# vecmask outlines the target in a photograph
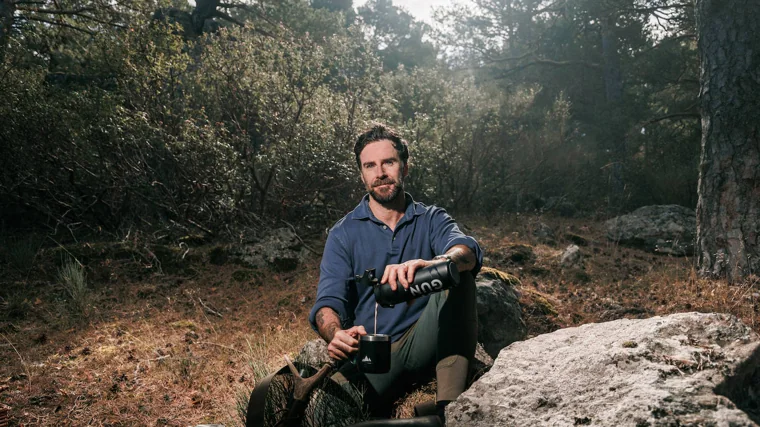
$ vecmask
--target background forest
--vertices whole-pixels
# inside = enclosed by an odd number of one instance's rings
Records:
[[[241,426],[251,388],[315,336],[305,320],[314,298],[325,229],[350,210],[364,193],[352,151],[354,135],[376,120],[398,128],[410,144],[412,168],[405,188],[420,202],[444,206],[485,249],[487,266],[509,273],[509,283],[518,289],[528,337],[586,323],[687,311],[731,312],[756,329],[760,303],[756,270],[756,161],[744,152],[717,147],[723,161],[702,162],[731,172],[727,158],[746,159],[739,191],[710,198],[697,222],[740,227],[747,246],[727,244],[723,236],[705,238],[737,250],[726,256],[709,246],[694,250],[708,268],[698,274],[694,255],[652,254],[609,240],[602,221],[646,205],[678,204],[691,209],[697,207],[701,132],[700,65],[694,4],[686,0],[457,0],[434,12],[434,24],[422,22],[390,0],[254,0],[226,2],[211,0],[0,0],[0,425],[138,425],[183,426],[201,422]],[[239,261],[256,248],[281,245],[270,237],[286,233],[284,248],[300,256],[284,265],[253,266]],[[720,66],[728,52],[753,67],[752,39],[746,56],[727,50],[738,31],[716,24],[715,39],[709,56]],[[727,141],[757,135],[753,122],[735,113],[736,123],[715,125]],[[587,258],[572,268],[563,267],[563,250],[572,243]],[[738,84],[714,105],[740,92],[753,100],[735,107],[758,112],[751,91]],[[731,262],[741,274],[733,277],[709,266]],[[717,170],[704,182],[725,189]],[[410,406],[401,404],[396,417],[410,416]],[[726,208],[735,197],[746,210]],[[717,82],[740,81],[719,75]]]
[[[483,214],[544,210],[612,214],[647,204],[696,205],[699,149],[698,66],[691,5],[675,0],[544,1],[536,0],[478,0],[437,11],[438,31],[385,0],[372,0],[355,10],[349,0],[272,1],[232,4],[204,0],[194,7],[182,2],[138,1],[133,2],[0,0],[0,93],[0,206],[4,227],[68,228],[73,234],[95,232],[121,238],[130,228],[187,230],[221,237],[237,224],[258,225],[282,219],[321,230],[354,204],[359,187],[351,152],[352,136],[374,119],[399,128],[411,144],[414,169],[407,188],[420,200],[441,205],[454,212]]]

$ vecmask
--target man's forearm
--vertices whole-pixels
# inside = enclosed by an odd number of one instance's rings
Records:
[[[327,343],[331,342],[336,332],[341,330],[341,323],[338,315],[331,307],[323,307],[316,313],[316,323],[317,329],[320,335]]]
[[[445,255],[450,256],[452,261],[456,264],[459,271],[470,271],[475,267],[477,260],[473,251],[467,245],[455,245],[448,250]]]

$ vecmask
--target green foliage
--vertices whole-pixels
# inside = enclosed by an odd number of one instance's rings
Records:
[[[284,219],[320,229],[350,208],[360,194],[351,148],[354,135],[373,119],[399,127],[411,143],[414,168],[408,182],[415,197],[457,211],[491,212],[542,209],[558,200],[572,201],[590,210],[605,206],[612,174],[623,174],[628,205],[668,202],[694,205],[699,128],[688,112],[693,111],[696,91],[682,90],[695,80],[697,65],[693,40],[678,35],[690,25],[679,10],[666,34],[657,35],[644,12],[619,13],[628,3],[618,0],[603,8],[591,1],[570,2],[559,8],[544,8],[539,0],[477,1],[474,7],[450,7],[439,16],[452,30],[438,35],[438,47],[429,37],[430,29],[387,1],[370,1],[359,9],[361,25],[353,25],[353,12],[344,1],[269,0],[227,11],[244,26],[215,26],[213,31],[189,37],[185,28],[166,19],[148,20],[158,8],[180,7],[166,3],[130,12],[119,9],[119,19],[88,34],[62,25],[54,29],[30,24],[22,35],[8,38],[0,59],[0,117],[0,203],[7,223],[110,232],[118,236],[130,228],[151,229],[179,228],[178,232],[234,233],[234,227]],[[599,47],[613,40],[616,55]],[[654,6],[671,7],[662,0]]]
[[[531,111],[549,113],[557,100],[563,97],[570,103],[564,145],[566,167],[553,165],[551,159],[541,165],[529,183],[539,199],[554,196],[568,197],[577,202],[593,200],[597,206],[616,191],[623,191],[627,206],[670,200],[693,206],[693,198],[673,196],[665,187],[678,187],[678,194],[695,193],[695,179],[698,161],[693,154],[699,147],[699,126],[696,108],[697,83],[696,49],[689,5],[669,0],[659,0],[643,3],[630,0],[564,2],[550,5],[538,0],[477,0],[472,5],[448,8],[438,16],[450,31],[440,34],[440,40],[448,46],[457,62],[475,68],[482,79],[496,80],[504,93],[530,84],[540,87]],[[555,135],[547,128],[547,133],[536,135],[535,144],[542,146]],[[575,188],[557,187],[554,182],[575,181]],[[621,186],[598,184],[621,179]],[[662,163],[676,166],[678,173],[673,175],[671,167],[661,167]],[[654,150],[641,150],[641,146],[658,147]],[[646,137],[641,137],[642,127],[647,127]],[[556,173],[565,179],[553,179]]]
[[[362,46],[346,36],[334,36],[318,44],[307,37],[283,30],[274,38],[241,30],[220,33],[220,37],[205,46],[201,55],[201,65],[192,84],[193,96],[203,100],[203,108],[210,120],[223,124],[236,137],[233,148],[239,160],[241,182],[236,192],[238,200],[246,209],[260,213],[270,207],[269,200],[276,200],[275,210],[286,217],[301,218],[315,209],[324,209],[324,202],[336,194],[350,191],[353,186],[353,171],[350,166],[350,153],[346,146],[361,124],[367,120],[366,111],[376,90],[376,61]]]
[[[394,70],[400,67],[411,68],[423,66],[434,66],[436,61],[437,49],[426,37],[431,31],[428,25],[423,22],[415,20],[408,12],[392,4],[392,0],[370,0],[358,8],[358,13],[369,37],[382,61],[386,70]]]
[[[505,158],[494,154],[504,148],[507,142],[499,136],[497,123],[500,100],[491,96],[484,90],[479,89],[471,78],[450,78],[441,70],[415,70],[410,73],[397,72],[387,86],[393,87],[394,99],[398,100],[402,110],[414,111],[413,116],[406,120],[406,129],[414,148],[412,155],[415,169],[410,184],[421,197],[435,200],[454,210],[461,210],[480,199],[481,191],[491,178],[485,179]]]

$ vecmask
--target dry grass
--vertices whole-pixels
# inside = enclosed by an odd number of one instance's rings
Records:
[[[232,279],[234,273],[244,270],[236,266],[208,268],[191,278],[153,274],[139,280],[123,279],[114,283],[100,283],[98,292],[92,295],[98,302],[88,322],[70,322],[63,291],[48,293],[53,282],[41,281],[32,289],[19,283],[11,283],[10,292],[26,292],[32,310],[25,318],[0,320],[0,331],[3,335],[0,347],[0,402],[10,405],[10,425],[157,425],[182,426],[214,422],[232,426],[241,424],[236,408],[236,396],[249,393],[262,376],[283,364],[283,355],[297,351],[302,343],[315,337],[306,320],[316,276],[316,260],[301,275],[246,271],[250,277],[243,281]],[[136,275],[118,271],[122,278]],[[54,276],[55,267],[51,264],[48,275]]]
[[[196,256],[191,268],[174,269],[179,273],[170,275],[166,264],[161,275],[144,265],[92,257],[86,267],[93,307],[89,318],[71,321],[64,290],[56,284],[56,260],[41,253],[32,274],[11,273],[0,278],[0,303],[4,303],[0,326],[0,403],[10,406],[10,426],[152,425],[183,426],[214,422],[229,426],[240,425],[238,400],[245,397],[265,373],[283,365],[282,354],[294,355],[305,341],[316,337],[305,319],[313,301],[318,272],[318,259],[291,273],[252,271],[234,265],[213,266]],[[646,317],[684,311],[725,312],[736,315],[758,331],[757,313],[760,295],[757,277],[737,285],[697,278],[692,259],[654,255],[606,242],[601,222],[513,216],[494,219],[486,226],[474,221],[464,221],[483,244],[491,266],[515,275],[520,281],[526,320],[531,336],[558,328],[625,317]],[[587,239],[585,270],[564,272],[558,265],[562,251],[569,243],[563,232],[571,232]],[[539,219],[559,230],[556,245],[536,243],[529,230]],[[414,406],[435,396],[430,386],[409,396],[398,407],[396,416],[409,417]],[[9,301],[24,310],[24,315],[8,316]],[[523,256],[527,246],[534,256]]]
[[[739,284],[729,284],[723,280],[708,280],[697,277],[694,258],[652,254],[637,249],[622,247],[606,239],[603,222],[584,219],[545,218],[514,215],[491,220],[488,226],[473,226],[472,230],[494,262],[488,264],[514,274],[521,280],[524,304],[541,307],[545,301],[558,312],[557,316],[542,316],[556,324],[555,328],[623,318],[641,318],[687,311],[730,313],[737,316],[756,330],[760,330],[756,317],[760,294],[760,280],[754,276]],[[581,247],[584,257],[584,269],[568,270],[560,269],[560,259],[565,247],[573,243],[571,236],[582,236],[589,244]],[[552,245],[540,244],[531,234],[532,227],[539,222],[545,222],[554,228],[558,240]],[[516,245],[525,245],[532,247],[535,259],[523,262],[514,262],[497,255],[507,252]],[[529,334],[547,332],[533,328],[529,323]]]

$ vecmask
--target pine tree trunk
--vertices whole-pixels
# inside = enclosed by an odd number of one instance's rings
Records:
[[[623,84],[617,36],[614,32],[615,24],[617,17],[612,14],[601,18],[601,36],[602,52],[604,60],[603,68],[604,74],[606,104],[606,116],[607,130],[605,135],[608,140],[611,158],[609,159],[611,164],[609,181],[608,210],[616,213],[622,210],[625,200],[625,180],[626,144],[624,132],[622,107],[623,89]]]
[[[750,274],[760,274],[760,174],[760,8],[755,0],[697,0],[695,6],[698,34],[698,46],[701,64],[702,151],[698,189],[697,224],[697,247],[700,272],[703,276],[726,277],[731,281],[738,281]]]
[[[0,0],[0,64],[4,59],[4,54],[7,47],[8,39],[10,35],[15,13],[15,0]]]

